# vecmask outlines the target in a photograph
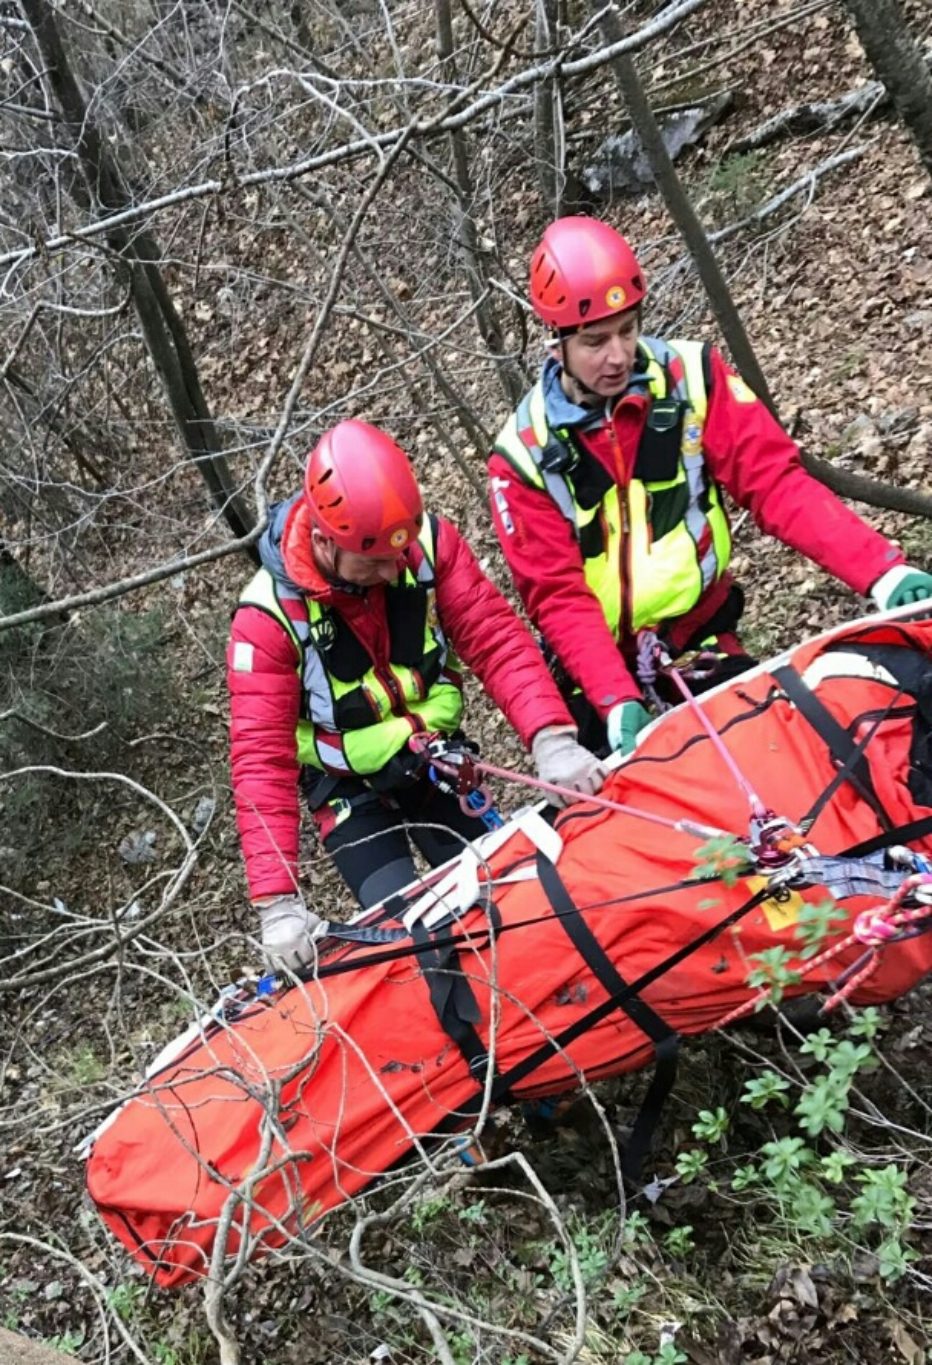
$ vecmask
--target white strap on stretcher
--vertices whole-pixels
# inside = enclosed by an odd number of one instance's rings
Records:
[[[480,881],[480,870],[487,859],[520,832],[551,862],[557,863],[564,844],[559,834],[535,809],[527,808],[511,818],[501,828],[490,831],[468,846],[447,871],[420,896],[405,912],[400,921],[408,931],[418,922],[426,928],[434,928],[449,919],[455,919],[481,901],[487,883]],[[534,879],[537,875],[534,863],[521,867],[506,875],[495,879],[495,886]]]

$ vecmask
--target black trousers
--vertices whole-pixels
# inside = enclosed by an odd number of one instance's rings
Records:
[[[322,844],[362,908],[370,908],[415,879],[417,872],[408,839],[434,867],[460,854],[464,845],[486,831],[481,818],[463,812],[457,797],[441,792],[425,775],[389,792],[376,792],[365,780],[355,777],[335,778],[305,769],[302,786]],[[405,828],[407,822],[427,822],[435,828]]]

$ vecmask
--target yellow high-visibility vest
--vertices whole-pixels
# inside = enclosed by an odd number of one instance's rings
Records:
[[[335,773],[367,775],[377,772],[405,746],[413,731],[409,716],[417,716],[425,730],[449,733],[457,729],[464,709],[458,661],[446,639],[436,609],[434,520],[426,516],[419,540],[424,556],[416,572],[406,567],[398,580],[385,589],[391,644],[389,668],[376,670],[365,650],[338,614],[311,597],[289,589],[265,568],[260,569],[242,592],[238,605],[259,607],[280,622],[295,646],[297,670],[302,682],[302,714],[297,727],[298,762]],[[300,601],[302,609],[292,617],[282,605],[288,599]]]
[[[599,467],[603,485],[580,496],[581,468],[567,429],[553,430],[547,422],[544,390],[539,380],[501,430],[494,447],[526,483],[549,493],[572,527],[583,557],[586,582],[600,602],[608,625],[617,640],[625,629],[635,631],[684,614],[694,607],[706,589],[724,574],[731,557],[731,533],[719,490],[708,474],[701,446],[707,405],[702,343],[641,337],[638,344],[646,365],[646,378],[652,401],[634,475],[624,489]],[[664,426],[679,448],[670,448],[660,456]],[[668,365],[677,358],[682,364],[682,379],[672,380]],[[588,474],[598,462],[590,456]]]

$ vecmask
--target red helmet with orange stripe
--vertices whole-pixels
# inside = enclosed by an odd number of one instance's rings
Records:
[[[568,216],[556,220],[548,226],[532,258],[530,273],[530,300],[535,311],[544,322],[559,331],[575,328],[635,308],[645,296],[646,288],[637,258],[624,237],[608,224],[586,216]]]
[[[419,535],[424,516],[420,490],[406,455],[386,433],[364,421],[353,419],[341,422],[324,434],[308,458],[303,491],[314,525],[340,549],[375,558],[397,556]]]

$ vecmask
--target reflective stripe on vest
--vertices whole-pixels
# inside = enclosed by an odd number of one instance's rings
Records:
[[[730,530],[717,485],[708,477],[702,450],[702,438],[707,406],[701,343],[678,340],[669,342],[643,336],[637,343],[646,364],[646,376],[652,400],[673,399],[683,405],[679,455],[672,479],[632,478],[624,491],[612,484],[594,507],[584,509],[577,501],[566,464],[568,431],[552,431],[547,422],[544,390],[540,382],[526,395],[501,432],[495,446],[525,482],[548,493],[573,528],[583,555],[586,582],[600,602],[609,628],[617,638],[625,625],[634,630],[685,614],[695,605],[705,590],[723,574],[732,555]],[[598,546],[586,547],[587,529],[597,531]],[[627,581],[627,622],[623,614],[623,584]]]
[[[396,583],[385,587],[387,607],[390,593],[421,587],[426,591],[420,665],[390,663],[386,669],[370,668],[360,677],[349,680],[336,678],[327,668],[326,655],[336,633],[336,615],[313,598],[285,586],[266,569],[260,569],[241,594],[239,605],[255,605],[273,616],[287,632],[297,652],[296,667],[302,682],[302,715],[297,727],[298,762],[337,773],[372,774],[380,769],[404,747],[413,732],[438,730],[449,733],[458,727],[463,708],[459,662],[449,646],[437,616],[434,565],[433,525],[427,517],[419,541],[423,555],[415,573],[407,567]],[[294,617],[288,614],[284,602],[300,603]]]

